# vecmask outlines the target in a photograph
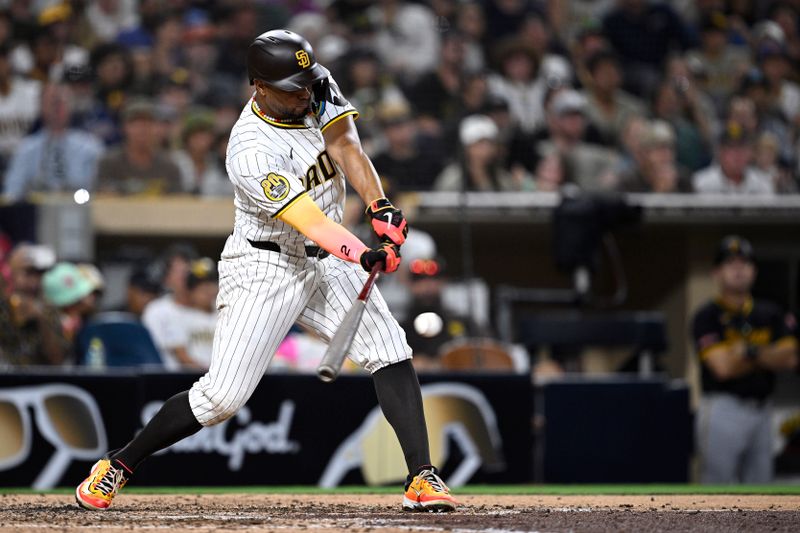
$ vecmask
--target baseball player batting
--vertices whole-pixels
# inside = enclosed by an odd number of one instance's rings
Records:
[[[189,390],[173,396],[130,443],[95,463],[88,478],[75,489],[78,505],[89,510],[105,510],[145,458],[207,427],[234,416],[251,396],[281,341],[295,321],[329,341],[367,279],[367,272],[377,265],[385,272],[396,271],[408,227],[402,213],[386,199],[372,163],[364,153],[353,121],[359,113],[344,99],[327,69],[316,61],[312,48],[302,36],[286,30],[271,30],[254,39],[247,52],[247,72],[255,90],[232,129],[226,157],[226,169],[235,191],[235,224],[226,242],[219,263],[220,287],[217,304],[219,310],[210,369]],[[381,409],[397,435],[409,470],[403,501],[403,509],[449,511],[458,505],[430,461],[427,433],[419,385],[404,332],[392,316],[377,289],[370,294],[348,356],[372,374]],[[345,194],[345,177],[368,206],[367,212],[381,244],[371,249],[341,225]]]

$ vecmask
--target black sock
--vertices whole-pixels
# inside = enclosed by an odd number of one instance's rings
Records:
[[[407,360],[384,367],[373,374],[374,385],[380,406],[385,417],[393,428],[403,451],[409,472],[415,473],[419,467],[430,463],[429,444],[420,388],[416,373],[410,360]]]
[[[110,460],[120,463],[129,474],[145,459],[152,454],[177,442],[199,431],[203,427],[197,420],[191,410],[188,399],[188,391],[184,391],[168,399],[156,414],[136,437],[125,447],[111,455]]]

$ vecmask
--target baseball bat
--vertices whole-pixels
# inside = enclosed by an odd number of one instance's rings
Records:
[[[378,263],[372,269],[361,291],[348,312],[342,320],[338,329],[331,340],[325,353],[317,369],[317,375],[324,382],[328,383],[334,381],[337,377],[357,331],[370,293],[379,272],[382,264]]]

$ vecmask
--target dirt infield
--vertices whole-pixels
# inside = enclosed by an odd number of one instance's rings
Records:
[[[134,529],[165,530],[175,533],[290,531],[322,529],[327,532],[457,531],[465,532],[478,531],[602,532],[611,531],[796,532],[800,523],[800,496],[690,495],[646,496],[461,496],[462,506],[456,513],[442,514],[401,512],[399,496],[379,495],[196,495],[176,496],[122,494],[109,512],[90,512],[79,509],[70,495],[0,495],[0,533],[59,531],[67,533],[97,529],[103,532],[129,532]]]

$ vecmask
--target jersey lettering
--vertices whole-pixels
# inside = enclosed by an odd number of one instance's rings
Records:
[[[312,189],[337,176],[337,168],[327,152],[323,150],[317,157],[316,163],[309,167],[305,175],[304,186],[307,192],[312,190]]]

